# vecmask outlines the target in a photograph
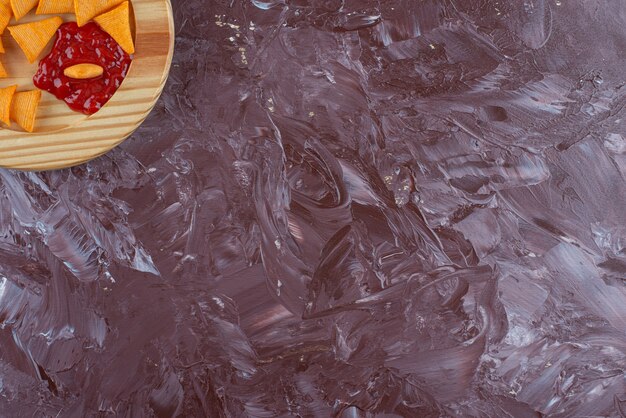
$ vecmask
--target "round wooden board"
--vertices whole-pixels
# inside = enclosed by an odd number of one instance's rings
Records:
[[[130,0],[134,14],[136,52],[128,74],[121,86],[107,104],[94,115],[88,116],[72,111],[66,104],[45,91],[37,114],[35,133],[22,132],[14,123],[10,128],[0,128],[0,167],[24,170],[48,170],[70,167],[86,162],[107,152],[122,142],[137,129],[153,108],[166,82],[173,56],[175,32],[170,0]],[[18,84],[18,92],[33,89],[32,79],[39,63],[29,64],[7,29],[1,38],[7,52],[1,58],[11,78],[0,79],[0,87]],[[32,12],[18,23],[42,19],[49,16],[37,16]],[[51,48],[52,41],[40,58],[44,57]],[[73,16],[63,16],[65,21],[73,20]],[[17,24],[12,20],[10,25]]]

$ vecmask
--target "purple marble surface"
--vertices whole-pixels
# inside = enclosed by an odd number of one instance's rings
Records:
[[[133,137],[104,157],[74,169],[42,173],[0,172],[0,417],[540,417],[625,417],[626,409],[626,2],[611,0],[174,0],[176,52],[168,86],[152,115]]]

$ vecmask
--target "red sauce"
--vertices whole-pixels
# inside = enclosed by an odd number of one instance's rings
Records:
[[[57,32],[57,38],[51,52],[40,61],[38,70],[33,79],[35,86],[51,93],[59,99],[64,100],[71,109],[90,115],[95,113],[103,107],[118,89],[126,76],[132,60],[113,38],[101,29],[96,23],[92,22],[80,27],[74,22],[62,24]],[[87,79],[73,79],[64,75],[64,70],[69,67],[85,63],[100,65],[104,70],[103,75],[95,78]]]

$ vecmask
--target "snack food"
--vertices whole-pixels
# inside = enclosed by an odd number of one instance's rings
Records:
[[[16,21],[18,21],[32,10],[37,4],[39,0],[10,0],[10,4],[15,17]]]
[[[44,14],[59,14],[74,13],[74,4],[73,0],[39,0],[39,3],[36,12],[37,15]]]
[[[0,0],[0,33],[4,32],[4,31],[8,25],[13,14],[10,2],[9,0]]]
[[[39,21],[8,27],[9,31],[24,53],[31,64],[36,60],[52,38],[58,28],[63,22],[61,18],[56,16]]]
[[[96,64],[83,63],[71,66],[64,69],[63,74],[67,77],[75,79],[89,79],[98,77],[103,75],[104,71],[103,67]]]
[[[30,90],[32,91],[18,92],[13,95],[10,114],[12,119],[27,132],[34,132],[35,118],[38,106],[41,99],[42,92],[39,90]]]
[[[59,99],[63,100],[74,110],[90,115],[96,112],[105,105],[117,90],[126,76],[132,60],[130,57],[112,37],[101,29],[96,23],[91,22],[80,28],[74,21],[62,25],[59,29],[59,34],[50,54],[40,61],[39,69],[33,79],[35,86],[51,93]],[[93,64],[103,68],[103,75],[94,78],[82,79],[72,78],[65,74],[63,70],[78,64]]]
[[[97,16],[110,10],[125,1],[123,0],[74,0],[74,4],[76,17],[76,20],[79,26],[82,26]]]
[[[41,90],[47,91],[65,102],[73,110],[90,115],[102,108],[118,89],[128,72],[135,50],[130,21],[131,8],[128,0],[0,0],[0,35],[7,28],[30,63],[35,63],[56,33],[57,37],[49,54],[40,60],[33,82],[40,90],[16,92],[19,86],[0,86],[0,121],[7,125],[13,120],[28,133],[35,129],[35,117],[42,95]],[[9,25],[13,16],[18,21],[36,7],[36,14],[75,14],[77,22],[63,23],[61,16],[54,16],[26,23]],[[9,77],[5,68],[0,61],[0,78]],[[5,50],[0,38],[0,54]]]
[[[12,99],[17,88],[17,85],[13,85],[5,88],[0,88],[0,121],[6,125],[10,125],[10,114]]]
[[[110,11],[95,17],[94,20],[100,27],[115,39],[118,44],[129,54],[134,54],[135,49],[129,22],[130,22],[130,17],[129,2],[125,1]]]

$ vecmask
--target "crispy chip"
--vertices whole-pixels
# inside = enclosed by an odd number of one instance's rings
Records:
[[[85,63],[81,64],[78,64],[64,69],[64,74],[65,76],[76,79],[89,79],[101,76],[104,71],[103,67],[95,64]]]
[[[73,0],[40,0],[35,14],[59,14],[74,13],[74,4]]]
[[[30,63],[34,62],[45,48],[63,21],[60,17],[53,17],[39,21],[8,27],[11,34],[23,51]]]
[[[5,30],[8,25],[13,14],[10,2],[10,0],[0,0],[0,35]]]
[[[0,78],[7,78],[8,76],[8,74],[2,62],[0,62]]]
[[[116,40],[121,47],[129,54],[133,54],[135,51],[130,25],[129,1],[126,1],[110,11],[98,16],[93,20],[100,25],[99,26]]]
[[[40,90],[30,90],[32,91],[20,92],[15,93],[11,105],[11,118],[21,127],[28,132],[33,132],[34,130],[35,118],[37,110],[42,94]]]
[[[107,11],[124,2],[124,0],[74,0],[76,19],[79,26],[82,26],[87,23],[95,17]]]
[[[0,53],[4,53],[6,52],[4,47],[3,44],[2,38],[0,38]]]
[[[39,0],[9,0],[16,20],[17,21],[30,12],[37,4]]]
[[[16,90],[17,85],[13,85],[5,88],[0,88],[0,121],[7,125],[10,125],[10,114],[12,99]]]

